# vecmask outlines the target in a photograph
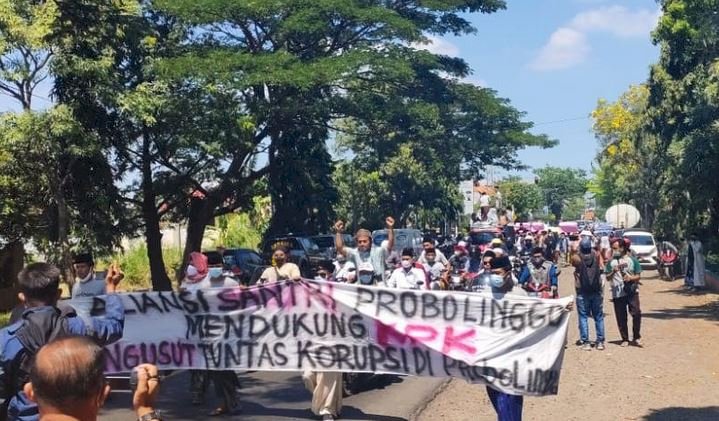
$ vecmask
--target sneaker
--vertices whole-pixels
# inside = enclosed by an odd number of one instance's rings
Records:
[[[324,414],[322,418],[323,421],[334,421],[335,419],[335,417],[333,415],[329,414]]]
[[[582,346],[581,349],[584,351],[591,351],[592,348],[590,343],[589,342],[585,342]]]
[[[596,349],[600,351],[606,350],[605,349],[605,347],[604,342],[597,342]]]
[[[622,341],[620,346],[623,347],[628,347],[629,345],[629,341]]]
[[[643,348],[643,344],[641,340],[642,339],[637,339],[633,341],[633,345],[640,348]]]
[[[580,339],[576,341],[575,345],[578,346],[583,346],[585,342]]]

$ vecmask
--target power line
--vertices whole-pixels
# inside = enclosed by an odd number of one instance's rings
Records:
[[[554,124],[567,122],[583,120],[589,119],[592,117],[588,115],[585,116],[570,118],[558,120],[549,121],[536,123],[533,125],[536,126]]]

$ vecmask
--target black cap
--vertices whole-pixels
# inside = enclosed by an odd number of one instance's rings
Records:
[[[544,254],[544,250],[540,247],[536,247],[532,249],[532,254]]]
[[[94,261],[91,253],[80,253],[73,256],[73,264],[80,264],[85,263],[89,265],[94,265]]]
[[[407,256],[412,257],[414,257],[414,253],[412,248],[403,248],[401,256],[403,257]]]
[[[323,260],[317,263],[317,269],[323,269],[329,272],[333,272],[334,268],[334,263],[330,260]]]
[[[206,255],[207,259],[207,264],[210,266],[218,265],[222,265],[224,264],[223,257],[219,252],[206,252],[208,253],[203,253]]]
[[[491,269],[504,269],[511,268],[512,265],[510,260],[508,256],[504,255],[501,255],[503,256],[493,258],[491,262]]]

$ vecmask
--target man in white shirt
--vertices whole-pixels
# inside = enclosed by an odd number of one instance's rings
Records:
[[[422,244],[423,250],[417,261],[422,264],[427,264],[426,252],[431,249],[436,251],[435,252],[436,261],[440,263],[445,266],[449,265],[448,264],[448,259],[440,250],[435,248],[435,244],[434,240],[430,237],[425,237]]]
[[[89,253],[83,253],[74,256],[73,261],[73,271],[75,275],[75,282],[72,288],[72,298],[83,297],[92,297],[106,294],[106,282],[104,277],[98,277],[94,269],[94,261],[93,256]],[[117,275],[121,281],[124,275],[120,276],[121,272]],[[110,271],[116,270],[114,264],[110,269]]]
[[[490,198],[488,194],[486,192],[482,192],[479,199],[481,212],[481,220],[486,220],[489,212],[490,206]]]
[[[385,220],[387,231],[387,240],[388,242],[386,247],[374,247],[371,232],[365,229],[358,230],[355,236],[355,240],[357,244],[357,248],[351,248],[345,247],[342,234],[344,231],[344,222],[338,220],[334,226],[336,234],[335,239],[335,244],[337,253],[346,256],[349,261],[353,262],[357,270],[356,280],[361,284],[366,285],[371,285],[382,281],[386,265],[386,261],[390,253],[394,246],[394,226],[395,222],[392,217],[387,217]]]
[[[405,248],[402,253],[401,260],[401,267],[395,270],[391,275],[386,284],[389,288],[410,289],[428,289],[426,272],[414,266],[413,250],[410,248]]]

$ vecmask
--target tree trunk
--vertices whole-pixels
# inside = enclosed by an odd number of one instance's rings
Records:
[[[206,226],[211,222],[215,208],[214,201],[209,197],[200,198],[192,197],[191,199],[186,240],[182,261],[176,275],[178,282],[182,280],[189,258],[191,252],[202,252],[202,243]]]
[[[62,176],[56,173],[53,178],[53,182],[54,186],[51,186],[53,193],[53,199],[56,205],[57,237],[57,243],[60,253],[58,265],[60,267],[64,280],[69,286],[71,291],[74,283],[74,276],[72,270],[72,259],[69,242],[69,211],[63,188]]]
[[[151,181],[148,183],[143,182],[143,216],[145,227],[145,237],[147,248],[147,255],[149,260],[152,285],[153,290],[158,291],[168,291],[172,290],[172,284],[167,274],[162,251],[162,235],[159,224],[160,220],[155,204],[155,199],[151,187],[148,189],[145,184],[153,185]],[[150,190],[149,194],[146,190]]]
[[[160,219],[156,205],[156,195],[152,176],[151,159],[149,147],[150,141],[146,135],[143,144],[142,185],[142,209],[145,228],[145,237],[147,248],[147,255],[149,260],[152,286],[153,290],[158,291],[167,291],[172,290],[172,284],[167,274],[162,251],[162,234],[160,228]]]

